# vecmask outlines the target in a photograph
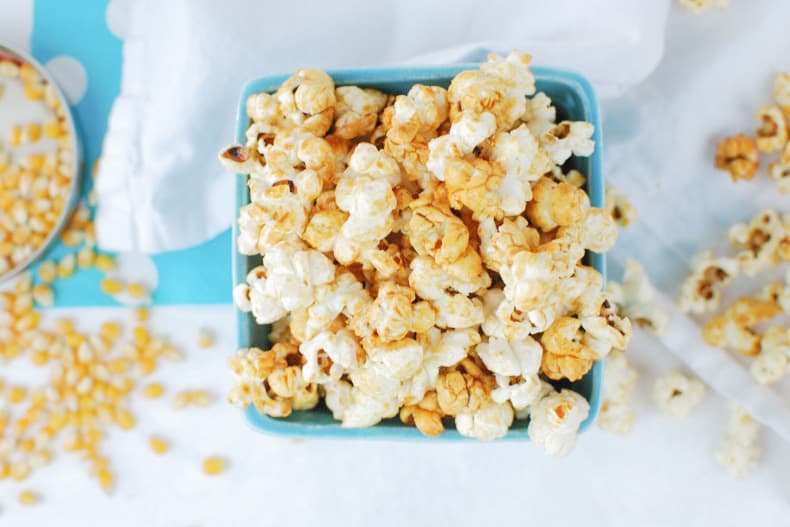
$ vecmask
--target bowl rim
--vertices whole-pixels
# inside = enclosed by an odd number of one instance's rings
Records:
[[[259,432],[283,436],[310,438],[363,439],[419,441],[427,438],[414,427],[404,425],[390,426],[380,424],[366,428],[347,428],[305,422],[294,422],[262,415],[250,404],[242,413],[248,426]],[[597,148],[588,158],[590,166],[587,187],[592,206],[601,208],[604,203],[604,176],[602,168],[602,146],[598,103],[592,84],[583,76],[575,71],[537,66],[530,68],[537,81],[547,81],[563,84],[577,95],[582,103],[581,112],[586,120],[594,125],[593,139]],[[351,84],[370,87],[389,82],[437,83],[446,82],[461,71],[479,68],[480,63],[465,63],[400,67],[396,66],[326,70],[338,86]],[[292,73],[284,73],[255,78],[245,83],[241,91],[236,118],[236,141],[244,143],[249,122],[246,109],[246,98],[255,93],[275,91]],[[578,431],[583,433],[595,422],[600,409],[603,374],[603,360],[597,360],[587,375],[591,375],[592,386],[589,398],[590,412]],[[238,223],[234,220],[231,244],[232,264],[232,286],[244,280],[240,267],[242,259],[248,257],[237,252]],[[241,337],[248,334],[253,321],[250,314],[242,312],[234,305],[239,343],[247,341]],[[588,251],[589,264],[601,273],[606,283],[606,255]],[[246,193],[246,174],[236,174],[237,209]],[[471,440],[451,428],[432,440]],[[529,441],[526,431],[516,434],[510,432],[496,441]]]
[[[18,58],[34,66],[41,77],[52,86],[64,110],[64,114],[68,129],[71,134],[71,144],[74,154],[74,159],[71,174],[69,197],[63,210],[54,227],[47,236],[41,246],[19,265],[0,275],[0,285],[6,284],[23,273],[32,265],[38,261],[54,244],[69,220],[80,197],[82,164],[82,157],[81,142],[79,137],[75,120],[68,100],[55,80],[45,67],[30,54],[7,42],[0,40],[0,54],[4,53]]]

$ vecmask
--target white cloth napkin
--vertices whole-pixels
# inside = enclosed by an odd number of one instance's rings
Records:
[[[103,249],[155,253],[197,245],[227,228],[234,219],[232,177],[222,173],[215,154],[234,139],[234,120],[240,90],[246,80],[270,74],[287,72],[301,66],[332,68],[382,65],[408,62],[439,63],[484,58],[484,49],[508,50],[515,47],[533,54],[536,63],[578,70],[590,78],[602,94],[615,95],[645,78],[660,61],[668,0],[579,2],[572,0],[489,1],[483,6],[478,0],[458,0],[452,3],[417,0],[374,2],[339,0],[331,2],[257,2],[245,0],[203,0],[177,1],[139,0],[130,4],[129,34],[125,42],[122,87],[111,114],[96,186],[100,204],[96,224],[99,244]]]

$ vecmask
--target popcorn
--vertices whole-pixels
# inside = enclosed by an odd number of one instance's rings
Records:
[[[618,306],[622,312],[638,325],[657,335],[664,334],[669,323],[669,314],[655,303],[656,291],[648,279],[641,265],[636,260],[628,259],[626,263],[622,284],[610,281],[607,285],[607,297]]]
[[[782,217],[775,210],[765,209],[754,216],[748,225],[741,223],[733,225],[728,232],[728,238],[734,247],[741,250],[736,256],[741,268],[748,276],[753,276],[778,264],[780,260],[790,260],[790,234],[785,227]]]
[[[689,11],[696,15],[700,14],[712,7],[715,7],[722,11],[727,8],[729,4],[729,0],[680,0],[680,5],[687,9]]]
[[[738,261],[732,258],[723,257],[714,259],[712,251],[704,251],[695,256],[691,263],[692,271],[681,286],[681,295],[679,301],[680,309],[688,313],[695,313],[700,314],[714,310],[720,305],[722,290],[738,275],[740,268]]]
[[[790,74],[786,73],[779,73],[774,76],[773,92],[774,98],[777,104],[783,108],[790,107]]]
[[[759,167],[758,149],[757,142],[752,138],[741,134],[733,137],[727,138],[718,144],[716,151],[714,164],[716,168],[727,170],[730,174],[733,181],[744,180],[753,180]]]
[[[638,379],[638,372],[628,362],[624,353],[620,351],[613,351],[606,359],[604,363],[604,378],[600,413],[597,421],[599,427],[609,432],[621,435],[627,435],[631,430],[634,419],[634,413],[628,405],[628,399]]]
[[[790,193],[790,141],[785,146],[780,158],[776,161],[769,164],[768,171],[769,177],[775,181],[778,190],[783,194]]]
[[[584,191],[566,183],[562,182],[558,183],[549,178],[543,177],[533,186],[533,199],[527,204],[526,214],[531,224],[546,232],[553,230],[560,226],[568,226],[579,222],[584,218],[590,207],[589,198]]]
[[[772,384],[780,380],[785,374],[787,367],[788,359],[787,354],[780,350],[770,348],[761,351],[757,357],[750,366],[750,372],[755,380],[762,385],[767,385]]]
[[[736,479],[742,479],[757,463],[762,456],[763,451],[757,444],[760,425],[742,409],[732,405],[727,435],[714,453],[715,460],[726,469],[731,476]]]
[[[528,429],[528,433],[531,440],[542,447],[551,456],[562,457],[570,453],[575,446],[578,430],[582,423],[588,416],[590,408],[589,404],[582,396],[568,389],[563,389],[558,392],[552,389],[543,398],[530,408],[530,423]]]
[[[352,139],[370,134],[375,128],[379,113],[385,106],[387,99],[386,95],[374,89],[364,89],[354,86],[342,86],[335,89],[336,108],[336,117],[333,132],[343,139]]]
[[[455,417],[455,424],[457,430],[461,435],[481,440],[493,440],[504,436],[513,421],[514,415],[513,409],[508,403],[502,404],[493,402],[489,402],[475,411],[470,413],[465,412],[460,414]]]
[[[627,345],[631,322],[619,316],[602,291],[603,279],[597,271],[580,263],[587,250],[607,251],[616,241],[617,225],[608,209],[591,209],[580,172],[563,173],[557,163],[592,152],[592,127],[586,123],[556,122],[556,111],[546,94],[536,94],[529,56],[514,52],[505,59],[492,54],[479,70],[459,74],[447,89],[415,84],[406,95],[388,96],[375,90],[352,86],[337,87],[323,71],[299,70],[273,94],[254,94],[246,102],[251,121],[244,144],[227,148],[219,157],[229,169],[247,174],[251,202],[239,211],[238,248],[244,254],[261,256],[261,262],[234,290],[234,302],[261,324],[273,324],[269,337],[273,348],[243,350],[230,362],[238,378],[229,400],[242,407],[253,403],[258,411],[276,417],[314,406],[322,396],[330,412],[345,427],[366,427],[396,416],[430,436],[442,434],[444,418],[453,418],[460,434],[484,440],[504,436],[516,415],[524,418],[554,391],[542,377],[578,379],[600,358]],[[552,451],[568,450],[590,405],[563,390],[561,439],[546,439]]]
[[[540,341],[544,351],[541,364],[542,371],[548,378],[556,380],[566,378],[572,381],[579,380],[592,368],[593,362],[599,358],[594,351],[583,343],[584,332],[582,330],[582,323],[579,319],[570,317],[559,317],[554,322],[541,336]]]
[[[762,107],[757,113],[760,124],[756,131],[757,141],[757,146],[760,151],[766,153],[771,153],[784,148],[788,140],[788,132],[784,114],[782,110],[778,105]]]
[[[607,185],[605,192],[605,208],[617,224],[621,227],[627,227],[636,220],[637,214],[636,210],[628,199],[626,195],[622,193],[612,185]]]
[[[556,165],[561,165],[573,155],[585,157],[592,155],[595,145],[592,139],[594,128],[590,123],[582,121],[576,122],[562,121],[542,134],[540,138],[540,143],[549,154]]]
[[[666,417],[676,420],[685,419],[702,400],[705,394],[705,385],[698,379],[686,376],[677,371],[672,371],[656,379],[652,395],[656,403],[662,410]]]
[[[403,423],[416,426],[422,433],[428,436],[438,436],[443,432],[444,428],[442,422],[443,415],[439,407],[437,399],[436,392],[432,391],[416,404],[403,406],[398,414]]]

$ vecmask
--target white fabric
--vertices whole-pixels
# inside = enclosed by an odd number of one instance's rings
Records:
[[[97,232],[99,245],[105,249],[154,253],[197,245],[228,227],[234,219],[232,177],[223,173],[215,157],[220,148],[234,140],[234,122],[240,90],[246,80],[303,66],[327,68],[374,66],[407,62],[440,63],[484,58],[484,48],[505,51],[515,47],[533,54],[536,63],[574,69],[588,76],[603,94],[614,95],[644,79],[660,60],[668,0],[579,2],[572,0],[488,1],[483,9],[478,0],[460,0],[452,3],[417,0],[374,2],[347,0],[328,2],[256,2],[244,0],[185,0],[177,1],[139,0],[131,4],[131,21],[125,43],[122,88],[111,113],[97,184],[99,202]]]
[[[761,168],[755,181],[732,183],[728,174],[713,167],[714,149],[721,138],[738,133],[753,134],[757,124],[756,113],[759,107],[772,103],[773,74],[790,69],[786,51],[790,48],[790,35],[785,26],[790,13],[790,3],[773,0],[755,0],[735,3],[724,13],[714,10],[698,17],[680,12],[670,19],[671,29],[665,59],[650,78],[618,100],[603,103],[606,178],[630,196],[640,216],[636,223],[623,231],[610,258],[610,277],[618,278],[625,258],[637,258],[669,302],[678,296],[679,285],[690,270],[688,264],[695,253],[708,247],[727,255],[726,229],[735,222],[747,222],[762,207],[772,207],[787,213],[789,196],[779,194],[765,171],[769,156],[761,155]],[[705,345],[699,332],[703,318],[689,318],[673,307],[673,319],[663,344],[716,391],[752,412],[753,416],[790,441],[790,376],[771,387],[760,387],[747,371],[752,359]],[[767,281],[781,279],[781,272],[752,280],[740,276],[726,293],[722,306],[726,306],[741,294],[754,293]],[[787,325],[787,317],[778,319],[778,323]]]

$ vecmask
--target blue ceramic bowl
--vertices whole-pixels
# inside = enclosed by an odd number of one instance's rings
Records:
[[[589,158],[572,157],[565,168],[575,168],[587,177],[587,189],[593,206],[602,207],[604,202],[604,187],[602,171],[600,126],[596,99],[592,88],[586,79],[575,73],[547,68],[533,68],[538,90],[546,93],[557,108],[558,119],[581,120],[591,122],[595,127],[596,152]],[[310,411],[293,412],[288,418],[274,418],[259,414],[252,405],[245,410],[246,417],[251,426],[265,432],[298,437],[314,437],[384,439],[428,439],[414,427],[404,425],[396,418],[386,420],[374,427],[361,429],[345,428],[332,419],[330,412],[322,404]],[[478,68],[479,64],[455,64],[442,66],[406,67],[329,71],[336,85],[354,85],[375,88],[389,94],[405,94],[413,84],[437,85],[447,87],[454,76],[462,71]],[[603,366],[599,360],[584,378],[574,383],[563,382],[555,383],[559,387],[570,387],[589,400],[591,410],[588,417],[581,426],[582,431],[593,423],[599,411]],[[240,97],[237,121],[237,141],[243,144],[250,121],[246,112],[246,98],[254,93],[275,91],[289,75],[276,75],[253,80],[246,84]],[[258,326],[249,313],[237,312],[239,347],[259,346],[266,348],[269,326]],[[237,225],[234,224],[233,248],[234,284],[243,282],[249,270],[260,264],[260,257],[250,257],[238,254],[235,245]],[[528,440],[527,428],[528,420],[515,421],[504,440]],[[237,181],[236,204],[237,208],[250,202],[245,176],[239,175]],[[605,255],[589,253],[586,261],[605,276]],[[453,429],[451,422],[447,422],[445,431],[438,439],[453,440],[466,439]]]

